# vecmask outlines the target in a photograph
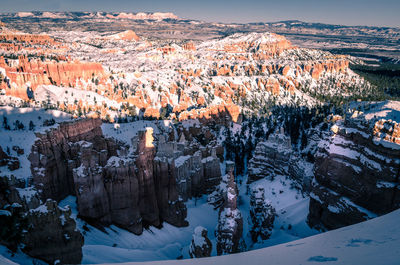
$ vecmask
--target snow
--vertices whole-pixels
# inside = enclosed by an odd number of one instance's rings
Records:
[[[85,172],[86,167],[83,164],[83,163],[78,167],[73,169],[73,171],[76,175],[77,177],[82,178],[86,177],[88,175]]]
[[[42,204],[44,205],[41,205],[34,209],[28,210],[32,213],[38,213],[42,214],[43,212],[43,214],[48,212],[48,208],[47,208],[46,204]]]
[[[0,216],[11,216],[11,212],[10,212],[6,210],[0,210]]]
[[[113,156],[109,158],[107,162],[106,167],[117,167],[121,165],[121,164],[124,165],[126,163],[128,163],[132,160],[120,157]]]
[[[35,133],[42,133],[51,128],[42,125],[44,120],[54,119],[56,123],[53,127],[58,126],[57,123],[68,120],[70,120],[70,115],[57,110],[46,110],[38,108],[17,108],[6,106],[4,107],[0,107],[0,117],[7,117],[8,123],[12,130],[5,130],[2,124],[4,119],[1,119],[0,132],[0,145],[5,152],[8,146],[10,151],[10,155],[19,159],[20,163],[20,168],[14,171],[9,171],[7,167],[1,167],[0,170],[1,174],[5,176],[11,177],[12,175],[20,179],[29,179],[31,175],[30,164],[28,157],[31,151],[31,147],[34,143],[36,139]],[[14,124],[17,119],[25,126],[24,130],[14,130]],[[11,148],[14,146],[18,146],[24,149],[24,155],[19,155]],[[29,131],[29,124],[31,120],[35,126],[35,131]]]
[[[84,231],[85,243],[83,247],[83,264],[90,264],[107,262],[112,263],[132,261],[138,262],[145,261],[175,259],[181,255],[185,258],[189,258],[189,248],[194,229],[198,226],[202,226],[208,230],[208,236],[214,246],[216,245],[214,233],[218,212],[214,210],[212,206],[206,203],[206,198],[205,196],[196,200],[190,200],[186,203],[188,210],[188,215],[187,219],[189,222],[189,227],[178,228],[166,223],[163,224],[163,228],[159,229],[152,227],[144,231],[142,235],[138,236],[113,225],[105,228],[105,233],[87,224],[89,231],[83,229],[85,222],[77,217],[77,212],[76,197],[69,196],[58,204],[61,207],[69,206],[72,211],[71,217],[77,220],[77,226],[80,231]],[[216,250],[213,249],[212,255],[216,255]]]
[[[367,120],[371,120],[377,118],[383,118],[387,120],[392,120],[398,122],[400,122],[400,101],[395,101],[387,100],[389,101],[375,102],[370,102],[352,103],[354,104],[350,106],[354,108],[355,108],[359,106],[363,106],[364,108],[363,113],[364,111],[364,113],[363,117]],[[366,110],[365,108],[367,105],[368,109]]]
[[[62,215],[61,214],[59,218],[60,218],[61,225],[64,226],[66,221],[64,214],[63,214]]]
[[[27,202],[30,202],[31,200],[37,193],[36,189],[33,187],[28,187],[26,188],[16,188],[21,198]]]
[[[379,163],[368,158],[364,155],[356,151],[351,149],[353,144],[353,142],[349,141],[346,140],[341,137],[335,135],[328,149],[328,153],[334,154],[348,158],[352,160],[358,160],[363,164],[377,171],[382,171],[382,167]],[[356,166],[352,165],[355,170],[355,171],[360,172],[359,171]],[[348,163],[345,164],[348,165]]]
[[[118,109],[120,108],[120,104],[113,100],[111,100],[92,91],[88,91],[69,87],[60,87],[52,85],[42,85],[38,86],[34,93],[35,100],[41,102],[47,102],[48,98],[46,97],[50,96],[50,100],[54,103],[59,102],[65,102],[68,104],[74,104],[75,100],[78,101],[83,99],[91,105],[96,105],[100,106],[105,103],[107,106],[112,107]]]
[[[235,254],[208,258],[185,260],[173,260],[152,262],[153,265],[171,265],[176,264],[180,265],[191,264],[218,264],[241,265],[246,264],[259,265],[270,264],[268,265],[311,264],[309,265],[328,262],[328,264],[341,265],[357,264],[370,265],[382,264],[389,265],[398,265],[400,258],[400,224],[398,221],[400,218],[400,209],[386,215],[364,222],[295,241],[257,250]],[[147,263],[134,263],[138,265]],[[127,265],[131,263],[123,263]]]
[[[377,188],[388,188],[392,189],[396,187],[398,185],[392,182],[380,181],[378,181],[376,185]]]
[[[194,246],[198,246],[203,247],[201,246],[206,245],[206,243],[205,239],[202,234],[204,230],[206,231],[208,230],[201,226],[199,226],[195,228],[192,240],[193,240],[194,244]]]
[[[185,156],[182,156],[178,157],[175,161],[175,167],[178,168],[182,166],[183,165],[185,165],[183,164],[191,158],[191,156],[189,155]]]
[[[149,121],[141,120],[127,123],[123,123],[119,124],[119,128],[117,129],[114,128],[114,124],[110,123],[103,123],[101,129],[102,127],[103,134],[107,137],[112,137],[118,140],[130,145],[133,137],[137,135],[138,131],[144,130],[148,127],[153,127],[154,135],[162,131],[168,130],[171,126],[171,120],[153,121]]]

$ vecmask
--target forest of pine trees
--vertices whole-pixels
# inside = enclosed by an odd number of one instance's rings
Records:
[[[328,130],[327,117],[331,114],[343,115],[343,109],[331,105],[326,104],[311,108],[300,106],[276,106],[271,108],[269,116],[259,116],[245,117],[240,130],[233,132],[233,124],[225,128],[225,139],[223,143],[226,149],[226,159],[234,161],[236,166],[235,171],[235,175],[246,173],[246,166],[258,142],[267,140],[269,135],[278,129],[283,127],[286,135],[290,136],[291,142],[294,150],[300,151],[306,147],[308,143],[308,137],[307,132],[312,128],[319,126],[323,130]]]

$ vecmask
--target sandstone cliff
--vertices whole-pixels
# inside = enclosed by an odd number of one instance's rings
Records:
[[[38,139],[33,146],[29,157],[34,183],[39,190],[43,199],[51,198],[59,201],[68,195],[76,195],[80,217],[99,225],[106,225],[115,224],[137,234],[141,234],[144,226],[151,225],[160,227],[164,221],[176,226],[187,226],[185,202],[188,198],[210,192],[220,179],[219,159],[216,155],[216,148],[211,145],[202,148],[198,145],[186,140],[182,136],[179,142],[169,140],[168,133],[154,135],[151,127],[144,131],[139,131],[138,135],[132,138],[131,148],[111,138],[105,138],[101,132],[101,120],[84,119],[73,122],[63,122],[58,128],[54,128],[44,134],[38,134]],[[194,139],[192,134],[186,131],[189,138]],[[204,151],[195,151],[200,149]]]
[[[400,207],[399,178],[399,171],[400,163],[399,159],[400,152],[395,140],[389,136],[381,137],[387,133],[383,127],[378,129],[383,122],[381,118],[372,118],[373,114],[365,115],[356,111],[352,116],[336,122],[332,129],[332,133],[330,138],[320,143],[315,164],[315,181],[312,188],[308,220],[310,225],[324,229],[332,229],[356,223],[391,211]]]

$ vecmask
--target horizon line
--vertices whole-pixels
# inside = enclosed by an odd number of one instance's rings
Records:
[[[209,23],[232,24],[244,25],[249,24],[257,24],[261,23],[265,24],[272,23],[295,22],[299,22],[313,24],[319,24],[336,26],[349,27],[360,27],[383,28],[393,28],[400,29],[400,25],[398,26],[379,26],[368,24],[370,25],[354,24],[350,25],[342,24],[336,24],[317,21],[308,21],[296,19],[288,19],[272,21],[263,21],[241,22],[229,22],[209,21],[200,19],[180,17],[175,12],[171,11],[157,11],[153,12],[149,11],[140,11],[136,12],[132,11],[99,11],[77,10],[71,10],[67,11],[67,10],[62,11],[58,10],[31,10],[27,11],[0,11],[0,14],[15,14],[23,12],[40,12],[69,13],[131,13],[135,14],[142,13],[150,14],[159,13],[170,13],[176,16],[181,20],[187,20],[203,22]]]

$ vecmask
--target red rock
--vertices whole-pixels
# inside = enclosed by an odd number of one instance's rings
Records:
[[[193,42],[188,42],[184,44],[183,45],[183,49],[188,50],[190,50],[195,51],[196,49],[196,48]]]

